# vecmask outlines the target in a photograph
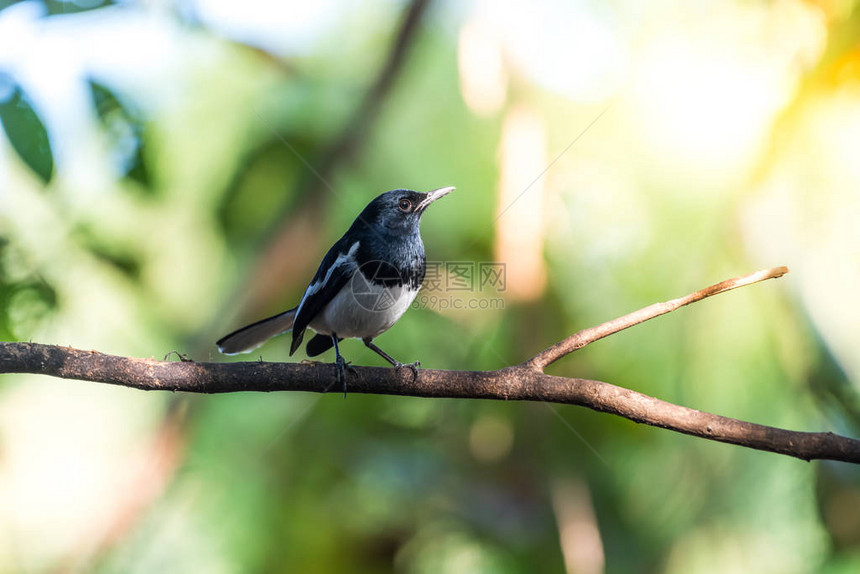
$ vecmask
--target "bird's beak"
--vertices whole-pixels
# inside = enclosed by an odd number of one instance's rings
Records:
[[[425,199],[418,204],[416,211],[423,212],[430,204],[455,190],[455,187],[446,187],[434,190],[427,193]]]

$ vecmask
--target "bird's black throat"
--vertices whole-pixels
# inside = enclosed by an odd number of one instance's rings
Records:
[[[361,262],[359,269],[366,279],[372,284],[388,288],[401,287],[405,286],[412,290],[418,290],[423,282],[426,272],[426,261],[423,243],[418,233],[407,235],[402,235],[391,238],[376,236],[369,232],[360,242],[356,259]]]

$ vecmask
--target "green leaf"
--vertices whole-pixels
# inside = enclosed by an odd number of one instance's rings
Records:
[[[0,0],[0,11],[10,6],[19,2],[21,0]]]
[[[45,5],[48,15],[62,15],[88,11],[106,7],[114,4],[113,0],[43,0],[43,4]]]
[[[88,11],[115,5],[115,0],[41,0],[40,16],[64,15]],[[21,0],[0,0],[0,11],[13,5],[21,2]]]
[[[100,123],[108,138],[113,152],[113,157],[122,176],[137,182],[149,189],[152,181],[145,158],[144,122],[141,114],[124,104],[110,89],[91,79],[89,84],[93,101]]]
[[[5,74],[0,73],[0,121],[13,148],[23,161],[46,183],[50,182],[53,174],[54,163],[47,130],[21,87]]]

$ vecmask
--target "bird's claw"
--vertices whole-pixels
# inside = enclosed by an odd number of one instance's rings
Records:
[[[345,399],[347,394],[346,371],[348,370],[354,374],[357,372],[350,362],[345,361],[342,356],[338,356],[335,363],[337,380],[338,383],[342,384],[344,395]]]
[[[416,361],[413,363],[406,364],[398,362],[394,367],[397,372],[402,368],[405,367],[409,368],[413,374],[413,381],[417,380],[419,368],[420,368],[420,361]]]

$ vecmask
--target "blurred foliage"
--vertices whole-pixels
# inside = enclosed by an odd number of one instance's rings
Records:
[[[296,304],[323,254],[373,196],[390,188],[459,188],[427,213],[422,225],[429,260],[446,262],[503,262],[508,280],[535,287],[538,298],[492,288],[456,294],[460,299],[504,304],[466,310],[419,304],[377,342],[393,356],[432,368],[491,369],[517,363],[580,328],[760,267],[788,264],[787,278],[721,296],[613,336],[557,363],[552,374],[600,379],[694,408],[770,425],[858,435],[857,312],[860,121],[859,9],[856,2],[707,2],[697,7],[670,0],[643,3],[543,2],[519,9],[512,3],[434,4],[414,39],[415,47],[366,138],[319,184],[314,171],[348,123],[387,54],[405,4],[382,2],[356,4],[331,1],[286,15],[253,3],[225,16],[219,3],[0,2],[0,250],[0,336],[160,359],[174,348],[196,360],[219,360],[212,342],[232,328]],[[27,376],[5,376],[0,394],[0,572],[534,572],[852,572],[860,569],[860,471],[847,465],[800,461],[678,435],[574,407],[357,395],[237,394],[206,397],[172,396]],[[358,341],[344,341],[341,352],[356,364],[384,364]],[[289,360],[285,340],[276,339],[245,359]]]
[[[21,89],[6,74],[0,74],[0,120],[10,143],[21,158],[45,183],[50,182],[53,174],[53,157],[50,146],[47,130],[33,108],[28,98]]]
[[[27,1],[36,3],[42,6],[46,15],[61,15],[72,14],[105,7],[116,3],[109,0],[27,0]],[[24,0],[0,0],[0,10],[21,2]]]
[[[121,175],[139,183],[144,190],[149,189],[151,182],[145,160],[144,145],[143,121],[139,112],[135,112],[122,105],[115,94],[109,88],[94,81],[90,81],[89,85],[100,124],[107,134],[109,147],[116,156],[113,160],[114,165],[119,167]]]

